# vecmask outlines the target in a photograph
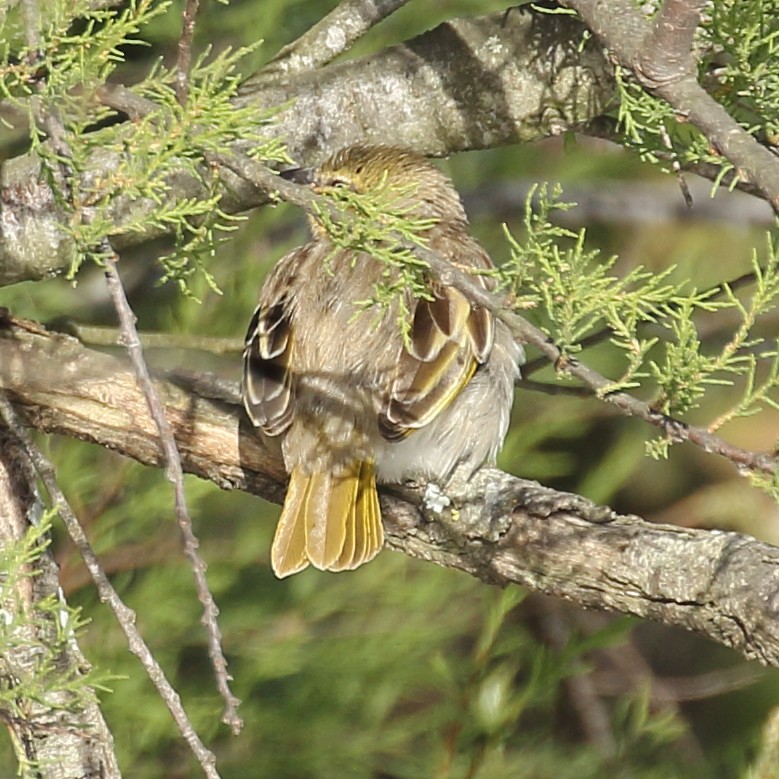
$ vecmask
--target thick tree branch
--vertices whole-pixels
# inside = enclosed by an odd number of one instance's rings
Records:
[[[163,465],[163,454],[156,428],[129,362],[83,347],[76,339],[46,332],[38,323],[4,319],[0,308],[0,386],[23,394],[27,422],[37,429],[62,434],[97,443],[115,451],[133,452],[132,457],[145,464],[159,466]],[[253,432],[239,431],[238,396],[233,403],[200,391],[196,378],[187,382],[184,378],[155,383],[176,438],[184,470],[210,480],[224,489],[239,489],[262,495],[279,503],[283,497],[286,475],[282,464],[267,451]]]
[[[420,516],[420,491],[397,487],[383,490],[382,506],[389,545],[410,555],[465,571],[489,583],[516,583],[590,607],[637,615],[693,630],[768,664],[779,665],[779,550],[743,535],[650,524],[636,517],[621,516],[582,497],[563,493],[487,468],[466,484],[455,483],[446,489],[454,505],[440,516]],[[36,325],[6,317],[0,326],[0,382],[28,424],[42,431],[62,434],[101,444],[152,466],[163,463],[156,432],[127,361],[87,349],[69,336],[48,333]],[[283,495],[284,467],[262,444],[246,421],[239,404],[207,397],[182,379],[159,379],[157,384],[181,452],[183,468],[226,488],[244,489],[279,503]]]
[[[359,141],[394,144],[413,148],[429,156],[444,156],[453,152],[531,141],[581,127],[603,112],[615,95],[612,69],[599,47],[582,43],[583,28],[576,19],[536,12],[528,7],[506,16],[502,13],[450,20],[417,37],[364,58],[335,64],[289,79],[278,73],[259,74],[242,89],[238,103],[262,107],[290,105],[278,115],[278,125],[294,160],[306,164],[317,163],[341,147]]]
[[[583,28],[576,20],[524,10],[510,14],[504,26],[501,14],[449,21],[423,35],[365,58],[329,66],[292,77],[276,78],[270,75],[236,100],[238,104],[256,107],[258,123],[271,107],[282,107],[269,131],[285,140],[294,159],[305,164],[321,160],[343,146],[364,140],[404,145],[430,155],[529,141],[577,128],[601,114],[614,92],[611,68],[596,45],[579,46]],[[73,250],[68,215],[58,203],[37,158],[27,154],[4,162],[0,174],[0,286],[44,277],[69,268]],[[122,233],[123,226],[159,209],[159,203],[118,198],[112,205],[111,216],[117,228],[111,243],[118,249],[159,236],[160,232]],[[221,205],[227,212],[239,212],[267,201],[265,195],[229,172],[223,177],[226,189]],[[204,181],[182,170],[169,181],[171,199],[206,197]],[[98,152],[83,176],[98,179],[121,165],[118,155]],[[138,99],[129,104],[127,112],[138,113]]]

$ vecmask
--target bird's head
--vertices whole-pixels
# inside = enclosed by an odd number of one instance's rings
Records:
[[[393,208],[418,218],[431,218],[438,222],[467,224],[467,220],[460,198],[449,178],[422,155],[407,149],[389,146],[357,144],[342,149],[316,168],[292,170],[281,175],[299,182],[311,184],[316,192],[324,193],[345,187],[358,194],[386,194]]]

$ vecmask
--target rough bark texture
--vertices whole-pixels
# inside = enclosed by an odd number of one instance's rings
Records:
[[[738,533],[699,530],[649,523],[635,516],[623,516],[574,494],[561,493],[492,469],[483,469],[468,485],[457,485],[453,500],[455,515],[445,514],[439,522],[419,527],[417,511],[406,504],[384,513],[390,524],[390,543],[413,555],[468,572],[490,583],[517,583],[547,594],[570,600],[581,606],[622,612],[695,631],[763,663],[779,666],[779,549]]]
[[[278,126],[293,156],[309,163],[321,160],[340,147],[359,140],[408,146],[437,157],[457,151],[538,140],[582,125],[599,115],[614,95],[613,73],[601,50],[587,45],[579,51],[584,29],[578,20],[565,16],[552,16],[525,9],[479,17],[450,20],[414,39],[367,57],[300,74],[292,80],[277,71],[264,72],[244,83],[238,103],[249,101],[259,107],[293,104],[278,117]]]
[[[56,689],[36,698],[20,697],[13,710],[0,707],[0,718],[8,728],[23,774],[42,779],[116,779],[120,776],[113,749],[113,740],[100,711],[97,700],[87,693],[79,695]],[[16,592],[3,591],[2,571],[0,581],[5,635],[16,644],[12,650],[0,655],[0,683],[5,691],[18,687],[23,681],[39,673],[38,646],[51,642],[53,646],[58,629],[55,613],[40,611],[38,606],[44,598],[60,598],[57,566],[48,550],[42,548],[30,574],[19,582]],[[7,428],[0,426],[0,546],[6,547],[22,540],[30,527],[40,520],[41,506],[36,494],[33,470]],[[81,673],[90,668],[73,638],[55,661],[54,674]]]
[[[367,57],[289,76],[271,69],[246,83],[237,103],[256,107],[258,122],[268,109],[286,105],[268,131],[283,137],[293,157],[301,163],[314,163],[351,142],[366,141],[404,145],[432,156],[538,139],[580,127],[600,114],[615,94],[611,68],[598,47],[588,44],[579,50],[584,27],[572,18],[517,10],[503,20],[503,14],[448,21],[422,36]],[[74,248],[65,226],[68,222],[35,158],[25,155],[4,162],[0,171],[0,286],[48,276],[68,269]],[[113,205],[112,215],[117,228],[111,242],[118,249],[159,236],[156,232],[122,234],[122,226],[159,206],[153,202],[118,200]],[[243,211],[266,201],[266,196],[228,171],[223,172],[226,191],[222,206],[229,212]],[[183,171],[171,179],[171,199],[206,197],[201,180]],[[98,177],[121,164],[116,154],[96,153],[84,178]]]
[[[466,484],[454,483],[446,489],[453,505],[439,516],[420,509],[420,491],[401,487],[384,491],[382,506],[389,545],[410,555],[467,572],[487,582],[501,585],[513,582],[590,607],[633,614],[693,630],[765,663],[779,666],[779,550],[742,535],[649,524],[637,517],[623,516],[576,495],[566,494],[487,468]],[[154,429],[127,361],[88,349],[73,339],[6,316],[0,325],[0,382],[31,427],[92,441],[148,464],[158,464],[161,456]],[[182,454],[184,468],[225,488],[247,490],[279,503],[285,478],[282,465],[244,424],[240,405],[224,394],[217,399],[186,378],[158,378],[158,384]]]
[[[162,464],[162,453],[157,432],[128,360],[84,348],[77,340],[63,335],[48,333],[38,324],[24,320],[4,320],[0,308],[0,387],[5,388],[33,427],[48,433],[59,433],[100,444],[116,451],[128,453],[142,463],[156,466]],[[247,421],[242,420],[236,404],[201,394],[195,380],[189,380],[194,389],[186,388],[187,378],[157,381],[157,387],[175,431],[185,470],[210,480],[225,489],[240,489],[269,496],[278,501],[282,496],[286,476],[282,465],[264,448]]]

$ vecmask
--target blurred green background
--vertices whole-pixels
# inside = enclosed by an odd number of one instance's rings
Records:
[[[193,579],[180,551],[170,486],[163,474],[89,445],[55,438],[39,438],[122,597],[137,611],[140,628],[174,683],[203,738],[216,751],[222,777],[346,779],[668,777],[729,777],[745,775],[768,713],[779,704],[779,674],[742,661],[736,654],[678,630],[582,610],[513,588],[503,591],[388,551],[355,573],[333,575],[310,570],[282,582],[274,579],[267,560],[278,508],[250,495],[222,492],[209,483],[187,478],[187,497],[221,615],[225,646],[246,727],[236,738],[220,722],[221,708],[211,674]],[[557,139],[534,145],[465,154],[442,163],[464,196],[477,235],[498,263],[509,255],[499,222],[505,221],[521,241],[522,192],[535,180],[560,181],[585,200],[622,193],[599,218],[568,216],[587,223],[590,244],[621,258],[617,268],[677,266],[676,274],[702,288],[747,272],[752,247],[763,244],[765,212],[722,208],[720,218],[667,216],[664,204],[682,201],[673,181],[614,146],[590,139]],[[673,448],[670,460],[658,462],[644,457],[643,441],[654,433],[641,422],[616,416],[601,402],[533,393],[519,387],[501,468],[653,520],[731,529],[779,543],[779,509],[723,462],[690,447]],[[279,257],[305,239],[304,219],[293,209],[281,205],[255,212],[221,247],[211,270],[224,295],[216,295],[199,279],[192,286],[201,303],[180,296],[175,285],[160,286],[149,248],[128,252],[120,265],[142,330],[241,338],[264,274]],[[201,774],[106,607],[100,604],[70,544],[58,538],[57,551],[67,598],[93,620],[80,643],[91,662],[122,677],[102,699],[125,777],[195,777]],[[198,16],[197,48],[266,41],[246,67],[246,75],[336,4],[319,0],[245,0],[225,6],[206,0]],[[115,319],[99,270],[85,268],[74,287],[61,278],[0,289],[0,303],[22,317],[112,325]],[[503,8],[504,2],[413,2],[371,32],[355,51],[361,55],[420,32],[445,18]],[[140,78],[155,56],[174,57],[182,3],[143,34],[152,46],[128,52],[127,79]],[[188,350],[150,351],[151,364],[215,371],[238,380],[241,356],[218,357]],[[768,448],[779,425],[777,414],[732,423],[724,435],[750,450]],[[587,357],[602,371],[617,370],[605,348]],[[0,779],[17,775],[7,743],[0,759]],[[714,345],[729,334],[717,323],[700,323]],[[8,136],[0,155],[18,153],[18,140]],[[763,327],[779,330],[776,317]]]

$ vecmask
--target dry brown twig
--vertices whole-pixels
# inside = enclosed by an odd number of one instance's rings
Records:
[[[182,19],[182,29],[177,46],[177,54],[175,88],[177,99],[180,105],[184,106],[187,99],[189,87],[189,74],[191,62],[191,52],[197,14],[199,6],[199,0],[187,0]]]
[[[244,725],[237,711],[240,702],[229,687],[230,677],[222,648],[222,636],[218,621],[219,611],[208,585],[206,574],[206,565],[198,551],[199,543],[194,531],[187,507],[180,456],[171,427],[158,394],[155,389],[144,357],[133,314],[116,268],[116,256],[105,260],[105,275],[120,322],[123,342],[134,368],[139,384],[145,396],[148,409],[159,432],[160,444],[165,456],[166,474],[173,487],[176,518],[181,532],[184,552],[193,570],[199,599],[203,607],[202,621],[207,631],[210,657],[219,691],[225,703],[223,720],[237,734]]]
[[[208,585],[205,563],[198,552],[199,545],[186,504],[181,461],[174,436],[152,382],[143,354],[133,315],[114,264],[105,266],[109,285],[127,342],[128,352],[132,348],[135,368],[157,426],[165,453],[167,475],[174,487],[176,517],[182,534],[185,555],[189,561],[195,577],[198,595],[203,608],[202,622],[207,630],[209,657],[214,671],[217,688],[225,704],[222,719],[236,735],[243,729],[243,722],[237,711],[241,701],[233,694],[229,683],[231,679],[222,647],[222,635],[218,620],[219,611]],[[176,79],[176,92],[179,103],[185,105],[188,94],[188,84],[192,45],[199,0],[187,0],[183,14],[182,29],[177,48]]]

